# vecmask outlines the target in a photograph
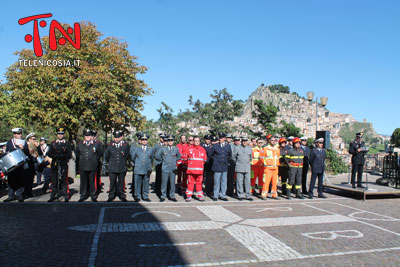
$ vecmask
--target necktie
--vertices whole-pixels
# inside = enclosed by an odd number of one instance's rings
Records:
[[[173,150],[172,149],[171,145],[170,147],[169,145],[169,151]]]
[[[145,153],[146,151],[146,146],[142,146],[142,149]]]

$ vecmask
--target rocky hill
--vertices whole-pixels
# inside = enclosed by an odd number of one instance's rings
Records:
[[[252,111],[256,111],[254,100],[263,100],[265,103],[277,106],[279,109],[277,120],[278,124],[282,119],[288,123],[292,123],[297,127],[301,129],[302,133],[305,137],[315,137],[316,125],[316,104],[315,99],[311,103],[303,97],[298,96],[296,93],[283,93],[272,90],[271,86],[265,86],[261,85],[250,95],[246,102],[241,117],[236,117],[232,123],[235,126],[240,125],[249,126],[255,130],[260,130],[258,126],[255,118],[252,118]],[[351,114],[332,113],[326,108],[319,104],[318,109],[318,130],[328,130],[331,134],[331,145],[337,150],[345,152],[345,143],[339,134],[342,127],[347,127],[357,122]],[[373,129],[372,124],[368,123],[370,129],[369,133],[375,136],[379,137]]]

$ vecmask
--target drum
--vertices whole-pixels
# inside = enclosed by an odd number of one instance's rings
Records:
[[[11,152],[4,154],[0,157],[0,170],[5,174],[9,173],[21,166],[25,163],[28,159],[24,152],[22,150],[18,149]]]
[[[40,156],[39,155],[36,159],[39,166],[40,165],[42,164],[46,162],[44,162],[44,157]]]

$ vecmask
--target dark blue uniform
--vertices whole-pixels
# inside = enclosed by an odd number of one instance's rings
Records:
[[[53,200],[59,195],[62,194],[68,201],[68,163],[71,158],[72,154],[72,149],[71,144],[64,139],[58,140],[52,142],[49,149],[48,156],[52,158],[51,169],[51,194],[50,199]]]
[[[315,184],[317,178],[318,176],[318,195],[321,196],[323,195],[323,177],[325,169],[325,162],[326,154],[325,149],[321,148],[315,148],[311,151],[309,160],[312,170],[312,174],[308,193],[310,197],[312,197]]]
[[[368,152],[362,151],[358,152],[359,147],[360,148],[365,147],[365,145],[364,141],[359,140],[355,139],[350,145],[349,152],[352,156],[352,171],[351,182],[353,186],[354,189],[355,187],[355,182],[356,172],[357,174],[357,185],[358,187],[362,187],[362,181],[363,169],[365,161],[365,154]]]

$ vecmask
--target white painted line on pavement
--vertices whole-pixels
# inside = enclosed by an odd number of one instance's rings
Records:
[[[105,208],[103,207],[100,212],[98,222],[96,227],[96,231],[94,236],[90,254],[89,257],[88,267],[94,267],[95,265],[95,261],[97,254],[98,245],[99,239],[101,232],[103,224],[104,218]]]
[[[200,210],[201,212],[212,220],[217,222],[221,222],[234,223],[242,220],[243,219],[234,213],[220,206],[197,206],[196,208]]]
[[[155,244],[139,244],[139,247],[166,247],[183,246],[189,246],[204,245],[207,243],[203,242],[192,242],[190,243],[173,243]]]
[[[271,235],[267,233],[259,228],[250,226],[238,225],[232,225],[224,229],[238,241],[243,244],[245,248],[249,249],[258,259],[270,261],[276,259],[284,258],[287,259],[291,259],[301,257],[302,255],[285,244]]]
[[[273,218],[251,219],[247,219],[239,223],[242,224],[249,225],[259,227],[284,226],[295,225],[318,224],[328,223],[349,222],[354,222],[358,220],[341,215],[336,215],[330,215],[308,216],[284,217]]]

